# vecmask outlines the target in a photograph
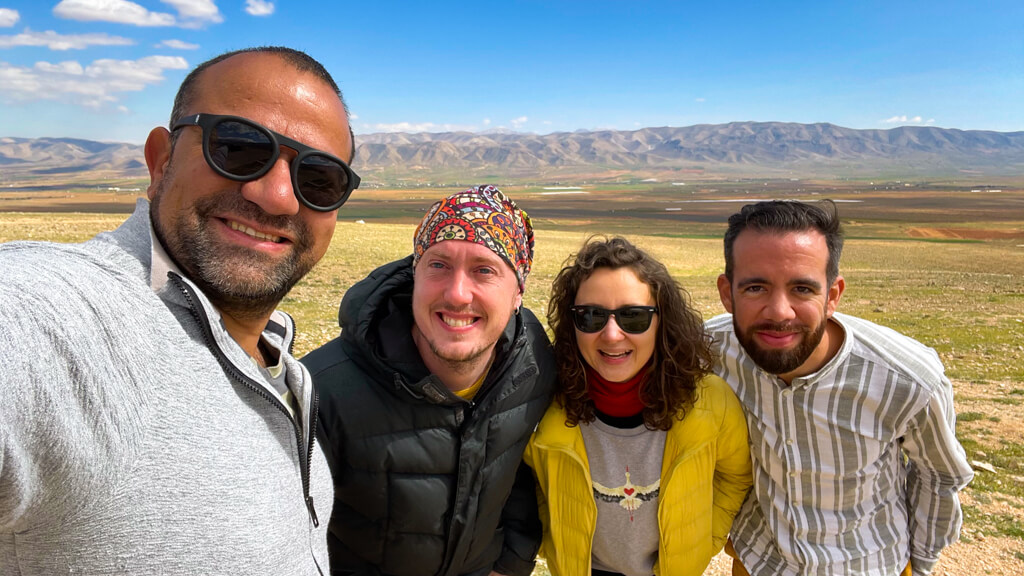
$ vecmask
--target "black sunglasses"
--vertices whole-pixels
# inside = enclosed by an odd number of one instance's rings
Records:
[[[258,179],[267,173],[278,159],[281,145],[296,150],[297,155],[290,163],[293,188],[295,195],[301,203],[313,210],[326,212],[338,209],[359,185],[360,179],[344,161],[332,155],[308,146],[242,117],[199,113],[182,118],[171,127],[172,131],[188,126],[200,126],[203,132],[203,152],[208,165],[219,175],[232,180],[246,182]]]
[[[573,313],[574,326],[583,333],[595,333],[601,331],[606,325],[610,317],[614,315],[618,326],[622,331],[633,334],[640,334],[648,330],[651,324],[654,314],[658,313],[658,308],[651,306],[627,306],[612,310],[596,306],[584,305],[576,305],[569,308]]]

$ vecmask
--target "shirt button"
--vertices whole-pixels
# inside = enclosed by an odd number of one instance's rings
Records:
[[[791,390],[787,388],[782,391],[782,396],[788,398],[792,393],[792,391]]]
[[[787,445],[793,445],[794,441],[793,439],[787,439],[786,442]]]
[[[799,476],[799,472],[797,471],[793,471],[789,473],[791,477],[795,478]]]

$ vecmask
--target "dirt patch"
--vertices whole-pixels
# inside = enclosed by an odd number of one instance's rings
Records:
[[[916,238],[937,239],[995,240],[1002,239],[1020,239],[1024,238],[1024,231],[1016,230],[996,230],[953,228],[912,227],[907,230],[908,236]]]

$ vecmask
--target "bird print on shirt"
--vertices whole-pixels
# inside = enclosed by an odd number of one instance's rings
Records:
[[[625,484],[616,488],[609,488],[595,481],[593,485],[595,499],[612,503],[617,503],[630,513],[630,521],[633,521],[633,511],[639,509],[643,502],[650,501],[657,498],[660,490],[660,478],[650,485],[638,486],[632,483],[628,466],[625,470]]]

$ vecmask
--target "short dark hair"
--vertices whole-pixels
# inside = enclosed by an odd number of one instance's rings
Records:
[[[282,46],[261,46],[241,49],[223,53],[197,65],[185,78],[182,82],[175,97],[170,119],[169,128],[188,113],[194,99],[199,78],[205,70],[214,65],[237,55],[253,53],[258,54],[270,54],[278,56],[299,72],[309,72],[325,83],[336,93],[343,106],[346,116],[346,121],[350,119],[349,110],[339,87],[325,67],[317,60],[302,51]],[[352,146],[352,155],[348,160],[350,164],[355,154],[355,144],[354,133],[349,121],[349,129]],[[172,138],[176,138],[176,134],[172,132]]]
[[[746,205],[737,213],[729,217],[727,231],[724,237],[725,275],[731,283],[733,276],[734,257],[733,249],[736,238],[745,230],[750,229],[763,233],[803,232],[813,230],[820,232],[825,238],[828,250],[828,259],[826,267],[827,282],[830,286],[839,275],[839,263],[843,246],[843,232],[835,203],[827,199],[812,203],[784,200],[765,201]]]
[[[567,425],[574,426],[582,422],[591,422],[595,419],[594,404],[588,393],[585,366],[578,347],[571,310],[580,286],[598,268],[629,268],[649,287],[658,309],[658,323],[650,377],[641,390],[643,423],[650,429],[668,430],[676,419],[681,419],[694,402],[699,381],[710,372],[714,358],[710,347],[711,339],[705,331],[700,313],[691,306],[689,295],[671,275],[663,264],[624,238],[615,237],[608,239],[589,239],[575,256],[571,256],[554,281],[547,316],[553,335],[559,378],[556,397],[567,413]]]

